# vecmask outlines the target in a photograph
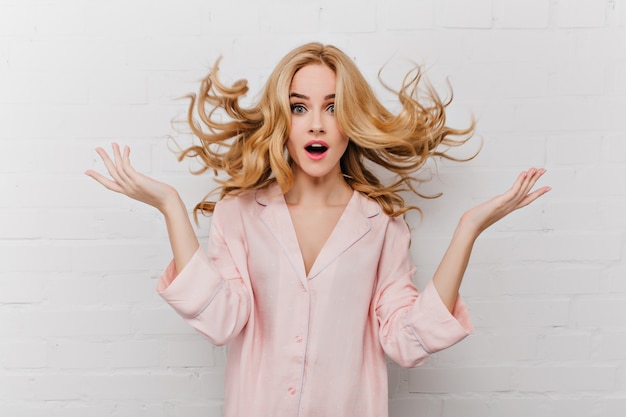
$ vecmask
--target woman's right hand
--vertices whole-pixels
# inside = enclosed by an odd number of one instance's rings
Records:
[[[113,160],[104,149],[97,147],[96,151],[103,161],[111,179],[93,170],[88,170],[84,173],[91,177],[108,189],[125,195],[136,200],[152,206],[164,213],[168,205],[173,202],[179,200],[177,191],[171,186],[140,173],[135,170],[130,161],[130,147],[124,146],[123,155],[117,143],[112,143],[112,152]]]

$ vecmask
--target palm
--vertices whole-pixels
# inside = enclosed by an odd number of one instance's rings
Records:
[[[543,187],[532,192],[530,191],[537,181],[546,171],[543,168],[538,170],[533,168],[525,172],[521,173],[511,188],[504,193],[493,198],[471,209],[464,214],[464,219],[472,224],[476,229],[477,233],[480,233],[498,221],[512,212],[529,204],[551,189],[548,187]]]
[[[136,200],[152,206],[162,211],[169,198],[177,194],[175,189],[169,185],[156,180],[136,171],[132,166],[130,162],[130,150],[127,146],[121,154],[118,144],[113,144],[113,160],[103,148],[97,148],[96,151],[102,159],[111,178],[108,178],[92,170],[87,171],[86,173],[108,189],[125,195]]]

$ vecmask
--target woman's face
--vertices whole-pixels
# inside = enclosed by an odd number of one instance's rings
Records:
[[[335,73],[327,66],[320,64],[310,64],[297,71],[293,78],[290,88],[291,122],[291,130],[287,143],[288,152],[295,163],[296,174],[301,174],[320,179],[331,176],[341,175],[340,160],[348,145],[348,139],[339,129],[335,115],[335,106],[336,80]]]

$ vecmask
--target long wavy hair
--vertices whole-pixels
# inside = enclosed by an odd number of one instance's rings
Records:
[[[419,207],[406,205],[401,193],[409,191],[423,197],[417,190],[416,185],[419,181],[414,175],[430,157],[436,156],[456,160],[445,152],[452,147],[459,146],[471,138],[475,124],[473,120],[468,128],[456,129],[447,126],[445,110],[453,98],[442,100],[429,82],[423,79],[421,69],[417,67],[405,75],[400,88],[397,92],[380,81],[385,88],[397,95],[401,107],[397,114],[392,113],[381,103],[353,61],[336,47],[319,43],[308,43],[289,52],[278,64],[269,77],[256,104],[248,107],[240,106],[240,100],[249,90],[246,80],[239,80],[230,85],[221,84],[218,75],[219,58],[202,82],[198,94],[191,94],[187,115],[187,123],[200,142],[181,151],[179,160],[189,157],[199,159],[203,167],[193,172],[199,174],[209,171],[226,174],[215,179],[219,186],[194,207],[194,215],[212,213],[216,203],[210,199],[211,195],[219,194],[219,199],[266,187],[276,182],[285,194],[293,183],[292,163],[286,150],[286,143],[290,133],[291,112],[289,98],[290,86],[295,73],[306,65],[315,64],[326,65],[336,73],[335,114],[340,128],[350,141],[340,163],[345,180],[355,190],[378,203],[386,214],[394,217]],[[383,184],[375,172],[379,166],[395,175],[390,184]]]

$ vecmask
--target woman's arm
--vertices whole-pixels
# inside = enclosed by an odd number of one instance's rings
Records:
[[[469,261],[474,242],[483,231],[496,222],[512,212],[529,204],[550,190],[547,186],[531,192],[532,188],[540,177],[545,173],[545,169],[531,169],[521,173],[513,185],[508,191],[481,204],[464,213],[455,231],[450,244],[433,278],[433,283],[448,310],[452,311],[456,302],[461,282]]]
[[[190,221],[185,207],[178,193],[172,186],[155,180],[136,171],[130,163],[130,148],[126,146],[122,155],[119,145],[114,143],[112,147],[113,160],[104,149],[97,147],[96,151],[102,159],[112,179],[92,170],[86,171],[86,175],[90,176],[108,189],[125,195],[136,200],[155,207],[164,215],[175,264],[177,271],[181,271],[198,249],[199,243]]]

